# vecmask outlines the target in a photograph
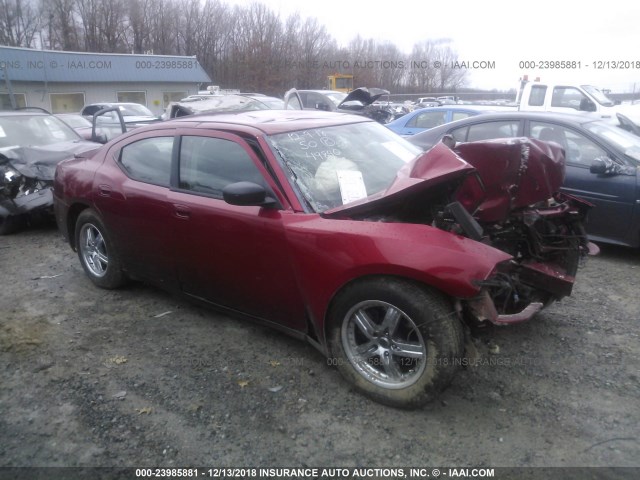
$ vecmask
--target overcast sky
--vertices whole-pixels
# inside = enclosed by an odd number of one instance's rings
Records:
[[[466,0],[448,1],[404,0],[386,2],[389,6],[384,10],[378,2],[355,0],[266,0],[262,1],[283,18],[298,11],[303,17],[316,17],[342,47],[359,33],[364,39],[389,40],[409,55],[414,44],[427,39],[450,39],[452,47],[463,61],[493,61],[496,69],[475,69],[470,74],[470,86],[502,89],[515,88],[520,76],[527,73],[530,78],[538,76],[544,81],[559,81],[594,85],[616,91],[625,91],[640,90],[640,3],[618,0],[593,3],[564,2],[560,0],[505,1],[501,0]],[[550,61],[580,61],[580,68],[562,70],[521,68],[519,61]],[[250,4],[257,0],[225,0],[231,4]]]

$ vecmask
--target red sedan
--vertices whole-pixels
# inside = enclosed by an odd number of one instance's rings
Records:
[[[86,274],[100,288],[117,288],[130,279],[142,280],[224,310],[263,322],[306,340],[321,350],[356,388],[382,403],[402,407],[415,407],[431,400],[450,382],[464,353],[465,322],[512,323],[529,319],[547,303],[570,293],[579,258],[589,248],[580,225],[588,206],[557,192],[562,180],[563,154],[555,145],[525,140],[483,143],[457,153],[441,143],[426,154],[382,126],[363,117],[314,111],[264,111],[189,117],[139,128],[108,143],[95,156],[62,162],[57,168],[54,192],[57,225],[78,254]],[[490,157],[500,162],[499,175],[482,161]],[[462,159],[477,160],[483,171]],[[521,174],[528,168],[534,181]]]

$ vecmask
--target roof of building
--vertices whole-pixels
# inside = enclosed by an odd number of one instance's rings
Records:
[[[195,57],[133,54],[111,54],[41,50],[0,46],[0,80],[4,80],[6,73],[11,81],[60,82],[150,82],[210,83],[211,79],[201,66]]]

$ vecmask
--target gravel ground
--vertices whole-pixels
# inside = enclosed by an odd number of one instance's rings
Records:
[[[376,404],[351,390],[335,369],[312,347],[271,330],[212,312],[140,283],[119,291],[105,291],[95,288],[84,274],[78,260],[53,226],[42,226],[0,239],[0,466],[119,466],[172,467],[209,466],[525,466],[640,466],[640,348],[638,339],[640,251],[606,246],[581,269],[573,296],[549,308],[527,324],[490,329],[475,339],[478,366],[462,369],[441,399],[418,411],[402,411]]]

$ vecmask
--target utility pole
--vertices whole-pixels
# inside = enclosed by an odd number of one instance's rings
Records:
[[[0,70],[2,70],[4,74],[4,78],[7,88],[12,109],[16,110],[17,105],[14,94],[13,92],[9,75],[8,64],[5,62],[0,62]]]

